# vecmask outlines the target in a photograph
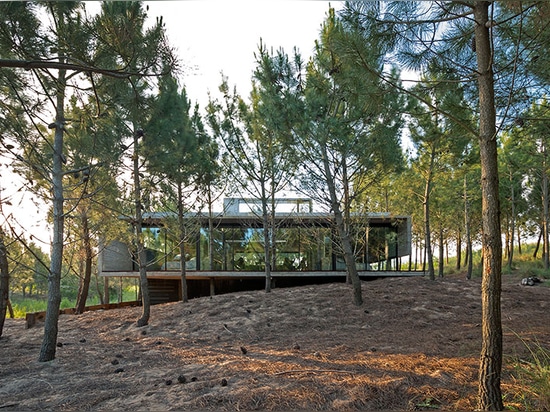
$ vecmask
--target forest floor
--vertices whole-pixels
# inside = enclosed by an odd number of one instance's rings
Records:
[[[169,410],[271,411],[298,410],[473,410],[476,406],[478,365],[481,341],[480,279],[466,280],[462,274],[431,281],[427,277],[385,278],[362,283],[364,306],[353,306],[351,286],[339,283],[275,289],[269,295],[262,291],[244,292],[194,299],[184,305],[180,302],[153,306],[149,325],[139,328],[134,325],[142,310],[138,307],[60,316],[56,360],[49,362],[37,362],[43,331],[42,325],[27,330],[23,319],[7,319],[0,345],[0,410],[53,410],[57,411],[112,410],[158,411]],[[522,410],[522,402],[533,395],[513,366],[530,360],[530,348],[550,348],[550,281],[532,286],[520,286],[521,275],[505,275],[503,279],[502,316],[504,331],[504,361],[502,385],[506,407]]]

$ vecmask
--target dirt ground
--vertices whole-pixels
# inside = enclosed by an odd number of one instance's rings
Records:
[[[134,326],[142,310],[138,307],[61,316],[56,360],[44,363],[37,362],[43,331],[41,326],[25,329],[24,320],[6,320],[4,335],[0,340],[0,409],[73,411],[94,410],[219,410],[224,411],[281,410],[473,410],[476,405],[478,360],[481,334],[480,279],[467,280],[458,275],[432,281],[424,277],[389,278],[363,282],[364,306],[353,306],[350,286],[340,283],[275,289],[269,294],[259,291],[237,293],[153,306],[149,325],[141,328]],[[517,380],[513,368],[518,359],[529,359],[526,343],[550,348],[550,281],[534,286],[521,286],[519,277],[504,276],[502,306],[505,360],[502,386],[507,407],[522,408],[519,399],[529,395],[529,390]]]

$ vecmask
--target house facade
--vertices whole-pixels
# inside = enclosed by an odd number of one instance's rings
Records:
[[[262,218],[258,212],[259,204],[252,199],[230,198],[224,201],[223,213],[218,213],[208,216],[199,213],[187,214],[185,218],[185,252],[183,258],[180,253],[179,226],[176,216],[170,213],[154,213],[144,215],[144,242],[147,249],[147,273],[150,289],[154,290],[156,284],[167,290],[172,289],[176,291],[181,289],[181,266],[185,264],[186,277],[190,285],[190,290],[199,285],[203,291],[197,294],[213,293],[221,287],[236,283],[253,287],[256,280],[260,287],[265,276],[264,231]],[[332,214],[314,211],[311,199],[279,199],[270,227],[272,257],[270,267],[275,283],[290,283],[305,279],[322,279],[345,278],[346,274],[343,256],[335,233],[334,218]],[[369,213],[351,216],[350,231],[358,270],[361,277],[370,277],[406,275],[401,269],[401,258],[411,255],[411,218],[407,216],[395,216],[388,213]],[[112,242],[103,248],[99,261],[99,275],[105,277],[139,277],[138,268],[131,246],[120,242]],[[178,299],[174,292],[168,300]]]

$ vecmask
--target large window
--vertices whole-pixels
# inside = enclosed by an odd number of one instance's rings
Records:
[[[265,271],[264,248],[264,229],[255,227],[246,227],[246,222],[239,222],[226,227],[216,227],[210,232],[205,226],[191,234],[185,244],[185,254],[183,258],[180,254],[179,241],[170,227],[149,227],[143,230],[144,242],[147,249],[148,266],[149,270],[179,270],[184,260],[187,270],[242,271]],[[303,223],[275,229],[273,237],[274,244],[271,263],[272,271],[317,271],[346,270],[342,252],[330,227],[309,225]],[[398,250],[397,227],[389,225],[373,225],[369,227],[358,223],[350,233],[358,270],[392,270],[392,260],[399,256]]]
[[[330,229],[324,228],[317,228],[298,227],[292,228],[277,229],[275,237],[276,251],[276,270],[291,271],[320,270],[332,270],[332,239]]]

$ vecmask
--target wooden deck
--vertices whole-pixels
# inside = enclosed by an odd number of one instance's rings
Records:
[[[261,271],[200,271],[188,270],[185,277],[190,280],[231,279],[258,279],[265,278],[265,272]],[[339,277],[346,277],[346,271],[275,271],[271,273],[272,278],[316,278]],[[421,271],[358,271],[360,278],[400,277],[420,276],[424,276],[425,272]],[[153,279],[180,279],[181,275],[179,271],[147,271],[147,277]],[[119,271],[115,272],[102,272],[100,276],[109,278],[118,277],[139,277],[139,272],[135,271]]]

